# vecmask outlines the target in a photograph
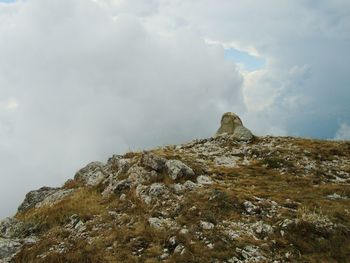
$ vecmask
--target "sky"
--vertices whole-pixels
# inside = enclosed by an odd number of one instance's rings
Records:
[[[106,161],[109,156],[135,150],[139,150],[213,136],[218,127],[221,115],[228,110],[237,113],[245,125],[257,135],[301,136],[311,138],[345,140],[350,139],[350,14],[350,2],[346,0],[319,1],[303,0],[288,1],[272,0],[218,0],[186,0],[36,0],[0,1],[0,218],[13,214],[28,191],[44,186],[60,186],[80,168],[92,161]]]

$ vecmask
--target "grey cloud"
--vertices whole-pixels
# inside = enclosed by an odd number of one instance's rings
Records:
[[[244,111],[242,96],[242,76],[232,62],[225,61],[221,49],[207,46],[196,34],[188,30],[180,30],[170,35],[163,35],[147,29],[139,18],[139,14],[120,14],[114,19],[106,6],[83,0],[53,0],[45,2],[35,0],[22,3],[10,17],[5,11],[0,20],[4,23],[0,28],[0,102],[15,98],[19,105],[13,109],[2,108],[0,115],[1,175],[0,196],[0,218],[13,212],[27,191],[45,185],[59,185],[72,176],[77,169],[91,160],[104,160],[112,154],[137,149],[149,148],[158,145],[182,142],[193,138],[210,136],[215,132],[221,112],[225,110]]]
[[[202,37],[225,43],[234,43],[243,48],[248,47],[254,47],[267,62],[265,68],[258,74],[246,76],[244,80],[255,77],[255,87],[245,87],[244,95],[248,101],[272,101],[266,107],[258,110],[252,110],[256,105],[247,103],[248,110],[244,116],[258,134],[271,133],[270,127],[280,127],[276,130],[284,131],[290,135],[324,138],[334,137],[339,122],[350,122],[350,109],[348,102],[350,95],[350,78],[347,70],[350,66],[350,54],[348,50],[350,43],[350,20],[348,13],[350,6],[349,1],[344,0],[332,1],[298,1],[282,2],[277,0],[259,1],[221,1],[220,4],[208,0],[198,1],[172,1],[162,0],[159,9],[159,13],[148,18],[150,26],[159,29],[176,31],[180,28],[188,28],[199,33]],[[289,74],[296,68],[303,68],[306,64],[309,68],[307,72],[297,75]],[[173,25],[173,29],[167,25]]]

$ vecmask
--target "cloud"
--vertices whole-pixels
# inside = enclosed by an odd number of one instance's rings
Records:
[[[45,184],[56,185],[73,176],[75,170],[91,160],[105,160],[109,155],[131,149],[141,149],[158,145],[182,142],[197,137],[206,137],[215,132],[220,115],[225,111],[235,111],[241,116],[245,124],[257,134],[292,135],[322,138],[332,138],[344,133],[338,123],[350,123],[350,109],[348,105],[350,94],[350,78],[348,72],[350,65],[350,54],[348,50],[350,39],[350,2],[345,0],[325,1],[280,1],[276,0],[222,1],[218,4],[212,1],[156,0],[149,1],[133,0],[54,0],[46,1],[32,0],[0,5],[0,157],[3,161],[0,191],[0,216],[12,212],[27,191]],[[262,67],[249,68],[247,64],[239,67],[230,59],[225,59],[225,49],[242,51],[263,61]]]
[[[22,3],[9,11],[0,12],[1,25],[0,30],[0,86],[1,92],[0,133],[1,157],[0,213],[1,217],[13,212],[27,191],[45,185],[59,185],[73,176],[75,171],[89,161],[104,160],[113,154],[165,144],[177,143],[199,137],[208,137],[215,132],[222,111],[230,110],[240,112],[244,111],[242,96],[242,76],[233,62],[225,60],[222,48],[209,46],[192,31],[182,30],[166,35],[150,30],[140,21],[140,16],[149,15],[152,10],[139,10],[134,14],[121,13],[116,16],[105,5],[83,0],[57,0],[45,1],[33,0]]]
[[[346,123],[342,123],[339,128],[336,132],[336,134],[334,138],[336,140],[350,140],[350,125],[349,125]]]
[[[248,110],[243,117],[248,121],[259,134],[271,133],[269,127],[277,126],[290,135],[324,138],[334,137],[339,119],[344,119],[349,123],[350,109],[347,104],[350,96],[350,78],[347,70],[350,66],[350,55],[348,48],[350,41],[350,17],[346,14],[350,7],[350,2],[345,0],[330,1],[298,1],[282,2],[277,0],[257,1],[223,1],[218,4],[208,0],[195,1],[167,0],[161,0],[157,12],[144,19],[149,28],[163,32],[176,32],[182,29],[191,30],[210,42],[241,50],[251,51],[266,61],[264,68],[257,72],[250,72],[244,76],[245,87],[243,93]]]

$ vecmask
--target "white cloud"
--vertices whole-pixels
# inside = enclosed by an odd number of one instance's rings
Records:
[[[342,123],[339,128],[336,132],[335,138],[333,139],[338,140],[350,140],[350,125],[349,125],[346,123]]]
[[[10,4],[0,4],[0,158],[3,162],[1,174],[0,200],[12,200],[11,203],[0,203],[0,216],[12,211],[26,191],[44,184],[56,185],[73,176],[74,171],[90,160],[103,160],[113,153],[170,143],[175,143],[198,137],[210,136],[216,129],[219,118],[223,111],[235,111],[242,116],[245,124],[257,134],[292,135],[325,138],[333,137],[340,119],[349,124],[350,109],[348,105],[350,95],[349,84],[350,54],[348,50],[350,38],[350,2],[346,0],[326,1],[285,1],[273,0],[223,1],[219,3],[208,0],[190,1],[178,0],[90,0],[31,0]],[[224,60],[224,48],[234,48],[262,58],[266,63],[263,69],[253,72],[243,72],[231,61]]]
[[[45,1],[33,0],[25,3],[18,11],[1,17],[3,24],[0,28],[0,101],[4,101],[4,107],[12,110],[0,113],[1,176],[0,195],[0,216],[13,212],[27,191],[45,185],[58,185],[74,175],[75,171],[89,161],[103,160],[115,153],[122,153],[130,149],[141,149],[158,145],[176,143],[199,137],[208,137],[215,132],[222,111],[232,110],[243,113],[244,108],[241,91],[242,77],[234,63],[224,60],[222,48],[209,46],[193,32],[180,30],[167,36],[161,35],[145,27],[139,19],[139,14],[147,15],[148,11],[139,11],[135,14],[118,14],[118,19],[112,19],[114,14],[105,6],[83,0],[57,0]]]

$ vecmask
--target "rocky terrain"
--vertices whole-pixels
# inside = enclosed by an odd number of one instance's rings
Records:
[[[94,162],[79,170],[74,177],[59,188],[44,187],[28,193],[17,214],[0,222],[0,262],[211,262],[350,262],[350,142],[325,141],[286,137],[255,137],[248,141],[242,141],[224,134],[215,138],[196,140],[182,145],[162,147],[145,152],[130,152],[123,155],[113,155],[106,163]]]

